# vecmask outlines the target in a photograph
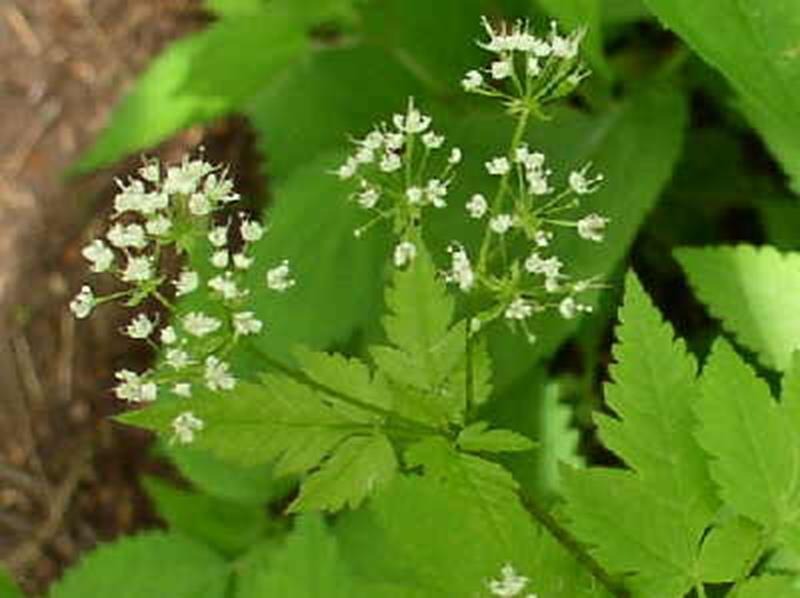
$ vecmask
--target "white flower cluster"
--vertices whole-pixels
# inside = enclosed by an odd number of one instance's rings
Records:
[[[432,129],[432,118],[415,108],[413,99],[409,99],[406,113],[393,115],[391,127],[384,122],[365,137],[355,141],[356,151],[335,171],[341,180],[356,180],[358,190],[350,196],[359,206],[375,214],[374,219],[354,232],[359,238],[366,230],[379,221],[390,219],[400,238],[394,250],[394,262],[397,267],[403,267],[412,262],[417,253],[414,231],[421,221],[424,210],[430,208],[441,209],[447,207],[447,200],[455,168],[462,161],[462,151],[456,147],[451,148],[447,155],[437,159],[436,152],[444,148],[446,138]],[[436,175],[428,175],[435,166]]]
[[[491,595],[503,598],[513,598],[522,595],[530,580],[527,577],[519,575],[515,570],[511,564],[505,564],[501,570],[501,577],[498,579],[492,579],[487,582],[487,586]],[[537,598],[537,595],[533,593],[527,593],[525,598]]]
[[[82,251],[93,272],[112,274],[126,288],[99,298],[89,285],[84,285],[69,306],[77,318],[87,318],[98,304],[119,299],[132,308],[154,302],[172,315],[172,324],[161,327],[154,311],[137,313],[123,329],[125,335],[160,348],[162,359],[156,368],[140,373],[123,370],[117,372],[116,397],[131,402],[155,401],[161,389],[169,389],[174,395],[189,397],[196,385],[203,385],[212,391],[232,390],[237,382],[224,358],[241,337],[259,334],[264,325],[246,305],[249,294],[245,276],[256,263],[251,246],[265,234],[264,226],[241,213],[223,223],[215,214],[240,200],[225,172],[202,160],[185,159],[181,164],[163,169],[157,161],[147,162],[128,183],[118,182],[120,190],[114,201],[114,221],[103,237],[92,241]],[[211,249],[207,275],[185,266],[174,278],[165,271],[168,250],[179,256],[206,241]],[[285,292],[295,284],[288,261],[284,260],[266,270],[265,287],[276,292]],[[196,310],[179,314],[170,297],[181,298],[202,290],[207,290],[207,311]],[[191,429],[199,429],[188,415],[174,431],[181,443],[191,441]]]
[[[171,424],[173,432],[172,442],[177,442],[181,444],[191,444],[194,440],[195,432],[202,431],[205,426],[204,422],[198,418],[189,410],[180,414],[174,418]]]
[[[589,71],[580,64],[578,56],[580,44],[585,34],[585,29],[580,29],[567,36],[560,36],[555,22],[552,22],[549,34],[541,38],[531,33],[527,22],[517,21],[510,30],[505,25],[496,31],[485,17],[482,23],[489,37],[488,42],[478,42],[481,47],[495,55],[494,59],[486,69],[474,69],[467,72],[461,82],[464,91],[504,99],[512,110],[519,108],[522,98],[525,104],[533,103],[540,106],[566,96],[576,88],[583,79],[589,75]],[[509,94],[502,90],[501,84],[510,80],[513,91]]]

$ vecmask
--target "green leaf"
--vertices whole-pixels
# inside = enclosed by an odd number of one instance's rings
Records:
[[[768,534],[783,530],[800,516],[800,487],[796,473],[800,467],[800,452],[794,428],[791,421],[771,396],[768,386],[744,363],[727,342],[720,340],[716,344],[701,377],[702,400],[695,405],[701,425],[696,435],[704,449],[711,455],[710,468],[723,500],[740,514],[744,515],[766,526]]]
[[[791,364],[782,381],[781,404],[784,412],[793,420],[795,426],[800,427],[800,351],[795,351],[792,356]]]
[[[796,192],[800,183],[800,142],[795,133],[800,127],[800,48],[796,34],[800,26],[800,8],[795,2],[783,0],[709,0],[699,3],[689,0],[645,0],[649,7],[665,24],[683,38],[702,58],[722,72],[739,92],[743,109],[751,121],[759,130],[793,182]]]
[[[526,437],[513,431],[498,429],[487,430],[489,422],[476,422],[461,431],[456,441],[459,449],[469,452],[513,452],[528,451],[536,447],[535,443]]]
[[[234,109],[309,50],[304,32],[288,11],[270,10],[262,14],[225,19],[214,24],[208,29],[176,42],[159,55],[116,108],[107,127],[75,168],[83,172],[110,164],[132,153],[149,148],[179,130],[192,124],[209,121]]]
[[[734,247],[686,248],[677,250],[675,255],[689,278],[690,284],[700,300],[704,302],[715,317],[720,319],[725,330],[733,334],[743,345],[757,353],[761,362],[768,367],[786,370],[789,366],[792,352],[800,347],[800,318],[795,299],[800,293],[800,253],[780,253],[768,246],[758,248],[744,245]]]
[[[255,505],[247,506],[206,495],[183,491],[156,478],[145,478],[143,482],[148,494],[155,504],[157,512],[166,522],[170,530],[180,532],[228,556],[236,556],[258,541],[267,531],[267,521],[263,508]]]
[[[156,532],[149,532],[103,545],[88,554],[75,566],[69,569],[63,578],[50,589],[49,598],[85,598],[89,596],[114,596],[118,598],[141,598],[145,596],[168,596],[172,598],[224,598],[231,571],[226,563],[210,549],[183,536]]]
[[[257,292],[253,304],[256,315],[268,324],[269,332],[256,341],[261,351],[286,359],[290,359],[295,348],[301,344],[316,349],[349,339],[356,330],[377,317],[380,297],[383,290],[383,258],[387,250],[380,235],[372,234],[361,240],[353,239],[353,230],[362,222],[363,214],[353,204],[346,201],[347,190],[334,177],[325,174],[342,160],[341,154],[332,154],[310,162],[275,190],[275,205],[267,212],[265,220],[270,223],[270,230],[254,248],[254,255],[261,268],[254,267],[247,282],[253,288],[263,288],[265,269],[273,267],[286,258],[290,262],[297,285],[285,293]]]
[[[794,577],[765,575],[748,579],[741,588],[732,594],[732,598],[794,598],[800,595],[800,591],[796,586],[796,581]]]
[[[357,508],[366,497],[378,491],[391,481],[397,469],[397,462],[393,447],[386,437],[379,434],[349,438],[340,445],[332,456],[322,464],[321,468],[304,481],[300,494],[289,508],[294,512],[319,510],[336,511],[346,507]]]
[[[19,589],[14,582],[10,575],[0,568],[0,596],[3,598],[24,598],[24,594]]]
[[[731,582],[746,576],[755,559],[759,555],[761,539],[761,528],[748,520],[738,517],[734,517],[720,525],[713,527],[704,540],[701,549],[699,564],[702,578],[710,583],[718,583]]]
[[[587,27],[587,33],[581,49],[587,56],[588,61],[595,73],[599,73],[603,78],[610,78],[613,73],[605,57],[603,47],[602,11],[601,6],[606,0],[538,0],[539,4],[552,16],[558,21],[562,28],[567,28],[571,30],[583,27]]]
[[[321,517],[309,515],[297,519],[295,527],[281,548],[271,554],[266,566],[254,567],[244,571],[235,598],[259,598],[271,596],[298,598],[350,598],[355,595],[351,574],[341,556],[339,546]]]
[[[633,471],[595,469],[565,472],[566,512],[578,537],[593,545],[597,557],[613,572],[634,574],[630,584],[645,596],[682,597],[697,581],[698,548],[705,529],[711,524],[718,505],[703,453],[692,434],[696,422],[692,407],[699,402],[695,362],[680,340],[675,341],[672,327],[664,322],[635,277],[631,274],[627,280],[625,301],[621,310],[614,355],[617,361],[611,371],[614,382],[606,388],[606,401],[617,417],[598,416],[598,425],[602,442],[629,464]]]

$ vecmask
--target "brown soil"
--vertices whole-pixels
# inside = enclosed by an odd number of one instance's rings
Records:
[[[88,274],[79,249],[102,227],[103,207],[114,194],[113,177],[133,170],[134,160],[114,170],[67,182],[63,174],[103,127],[115,102],[153,56],[171,40],[204,26],[209,20],[196,0],[0,0],[0,107],[4,115],[0,124],[0,365],[0,560],[29,593],[41,593],[66,567],[98,542],[157,523],[136,482],[141,473],[161,468],[147,456],[148,435],[110,423],[106,416],[120,409],[109,396],[115,369],[145,363],[149,356],[117,334],[124,314],[108,309],[85,321],[75,322],[66,306]],[[157,150],[160,157],[171,162],[203,141],[211,158],[241,164],[240,154],[252,151],[246,129],[236,120],[184,133]]]

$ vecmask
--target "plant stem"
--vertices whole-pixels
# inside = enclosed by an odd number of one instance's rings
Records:
[[[698,580],[695,585],[695,592],[697,596],[697,598],[707,598],[706,592],[705,591],[704,584],[700,581]]]
[[[598,562],[581,544],[576,538],[530,495],[520,492],[521,501],[526,510],[574,557],[576,561],[588,570],[594,577],[609,593],[617,598],[628,598],[629,594]]]
[[[247,344],[247,349],[254,353],[269,366],[295,381],[322,393],[335,398],[342,402],[351,406],[387,419],[393,420],[395,424],[401,424],[408,428],[407,432],[425,436],[435,435],[442,436],[444,432],[438,429],[402,416],[353,396],[347,394],[315,380],[303,372],[292,368],[271,357],[251,344]]]

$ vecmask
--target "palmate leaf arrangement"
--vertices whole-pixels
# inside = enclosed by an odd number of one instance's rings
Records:
[[[449,196],[463,158],[411,98],[403,110],[354,141],[354,152],[331,174],[352,189],[351,200],[369,215],[354,233],[360,239],[385,226],[395,235],[383,321],[384,340],[359,358],[298,348],[292,366],[263,353],[251,339],[270,334],[250,304],[257,293],[291,293],[303,284],[282,256],[260,264],[253,250],[268,228],[229,209],[239,200],[224,170],[197,159],[166,168],[149,161],[115,198],[115,224],[83,250],[94,272],[114,274],[125,288],[101,297],[85,285],[70,307],[80,319],[110,300],[140,309],[123,332],[154,347],[160,358],[148,372],[118,371],[116,397],[142,406],[118,419],[160,433],[186,461],[221,458],[253,476],[262,463],[273,462],[273,476],[298,481],[285,510],[299,514],[283,543],[285,522],[264,524],[258,504],[281,495],[272,483],[254,496],[236,492],[236,479],[204,496],[186,494],[152,480],[152,494],[172,525],[171,532],[143,534],[97,550],[52,589],[54,598],[117,592],[123,574],[128,596],[490,596],[775,597],[796,595],[800,534],[800,361],[780,357],[785,373],[780,401],[725,340],[718,340],[703,369],[661,317],[633,273],[628,275],[606,401],[612,413],[597,416],[600,439],[627,467],[562,468],[561,494],[551,505],[527,494],[502,462],[506,453],[533,454],[537,440],[498,426],[484,416],[492,400],[492,363],[486,344],[487,330],[505,325],[535,345],[539,315],[550,310],[569,320],[592,310],[580,297],[603,286],[597,278],[572,278],[556,252],[558,236],[572,235],[586,243],[601,243],[610,219],[591,210],[591,195],[604,181],[585,163],[568,173],[552,173],[544,154],[524,143],[526,130],[589,75],[578,57],[584,32],[535,34],[527,23],[504,24],[485,21],[482,47],[491,57],[490,66],[465,73],[463,90],[498,103],[517,124],[506,153],[483,161],[496,183],[493,193],[477,190],[464,202]],[[428,250],[425,222],[446,210],[458,211],[480,231],[469,240],[453,240],[445,257]],[[732,327],[744,344],[760,352],[756,323],[731,317]],[[692,280],[704,262],[690,251],[680,256]],[[186,263],[176,277],[161,266],[176,255]],[[727,294],[718,287],[705,288],[701,271],[696,282],[700,295]],[[260,366],[258,373],[237,364],[241,355]],[[337,514],[328,524],[315,512]]]

